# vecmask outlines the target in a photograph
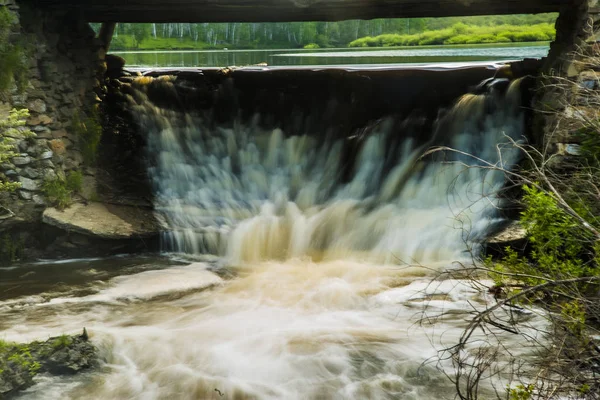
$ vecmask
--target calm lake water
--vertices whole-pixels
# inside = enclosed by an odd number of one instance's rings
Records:
[[[410,64],[433,63],[491,61],[513,60],[527,58],[540,58],[547,55],[549,47],[548,43],[521,43],[520,44],[457,46],[433,46],[394,48],[338,49],[307,50],[301,49],[267,50],[167,51],[145,51],[113,52],[127,59],[128,66],[143,67],[211,67],[242,66],[266,63],[270,66],[293,66],[300,65],[313,66],[399,64]]]

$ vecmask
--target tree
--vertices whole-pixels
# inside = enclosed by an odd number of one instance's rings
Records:
[[[144,40],[151,36],[152,28],[151,24],[141,24],[132,24],[131,33],[135,41],[135,46],[138,47],[142,42]]]

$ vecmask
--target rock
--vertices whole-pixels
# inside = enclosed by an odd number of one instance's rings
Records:
[[[53,156],[53,151],[52,153],[51,149],[40,154],[39,159],[42,160],[48,160],[52,158]]]
[[[27,388],[35,384],[34,377],[39,373],[46,373],[55,375],[74,374],[98,365],[98,350],[89,340],[85,327],[82,335],[53,337],[44,342],[33,342],[25,345],[6,343],[0,350],[0,398],[11,397],[19,391]]]
[[[40,371],[49,373],[55,375],[73,374],[92,367],[97,364],[97,349],[87,339],[87,331],[85,335],[77,336],[64,336],[52,338],[41,344],[35,352],[35,357],[38,358],[41,365]]]
[[[27,141],[28,140],[19,140],[15,143],[17,147],[21,152],[26,152],[29,145]]]
[[[56,139],[60,139],[60,138],[68,136],[68,134],[66,130],[64,129],[60,129],[52,131],[52,137]]]
[[[45,199],[41,196],[36,194],[34,195],[33,195],[32,199],[34,203],[35,204],[39,206],[45,206],[46,204]]]
[[[43,172],[43,176],[45,181],[49,181],[56,180],[58,176],[57,175],[54,169],[49,168],[45,168]]]
[[[59,155],[63,155],[66,151],[66,147],[64,143],[61,139],[54,139],[49,141],[48,145],[54,154]]]
[[[44,134],[50,132],[50,129],[46,126],[39,125],[37,126],[30,127],[31,130],[37,134],[35,135]]]
[[[39,187],[37,182],[31,179],[25,177],[19,176],[18,180],[21,184],[21,189],[31,191],[35,191],[39,190]]]
[[[21,156],[13,157],[12,162],[15,166],[22,166],[30,164],[32,161],[31,157],[30,157],[27,155],[23,155]]]
[[[107,73],[108,74],[120,73],[124,67],[126,63],[126,60],[122,57],[112,54],[108,54],[105,58],[106,63]]]
[[[19,190],[18,192],[19,198],[23,199],[24,200],[31,200],[32,198],[32,193],[25,190]]]
[[[31,126],[44,125],[48,125],[54,122],[53,118],[52,118],[45,114],[35,116],[31,117],[27,120],[27,125]]]
[[[96,202],[92,202],[87,205],[75,204],[63,211],[52,208],[45,209],[42,218],[43,222],[65,230],[106,239],[127,239],[156,236],[160,230],[152,210],[126,206],[110,205]]]
[[[42,114],[46,112],[47,108],[46,104],[43,100],[39,99],[37,99],[27,103],[27,107],[30,111]]]
[[[54,169],[55,167],[55,166],[51,159],[44,159],[39,162],[39,164],[41,167],[45,167]]]
[[[17,176],[17,172],[16,171],[11,169],[12,170],[6,170],[8,171],[4,172],[5,176],[9,177],[13,177]]]
[[[36,170],[30,167],[26,167],[21,171],[21,175],[28,178],[35,179],[39,177],[39,172]]]
[[[527,241],[527,233],[524,227],[520,223],[519,221],[514,221],[496,234],[487,239],[485,244],[486,254],[496,257],[504,255],[506,247],[514,248],[521,252],[525,248]]]

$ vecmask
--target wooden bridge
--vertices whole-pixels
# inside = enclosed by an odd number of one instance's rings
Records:
[[[91,22],[252,22],[293,21],[334,21],[354,19],[432,17],[557,12],[575,0],[22,0],[42,9],[46,9],[60,13],[75,13]]]

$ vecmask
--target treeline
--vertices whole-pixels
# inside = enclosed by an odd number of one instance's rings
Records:
[[[533,25],[524,25],[520,26],[514,25],[482,26],[467,25],[463,23],[458,23],[449,28],[442,29],[413,34],[384,34],[373,37],[369,36],[352,41],[348,47],[378,47],[401,46],[436,45],[469,44],[549,41],[554,39],[556,33],[554,24],[544,23]]]
[[[553,24],[557,14],[539,14],[537,15],[524,15],[434,18],[357,20],[334,22],[251,23],[208,23],[118,24],[112,44],[113,49],[213,49],[300,48],[308,45],[312,48],[345,47],[360,38],[393,34],[412,36],[435,30],[443,30],[450,29],[458,23],[479,27],[512,26],[520,27],[541,24]]]

